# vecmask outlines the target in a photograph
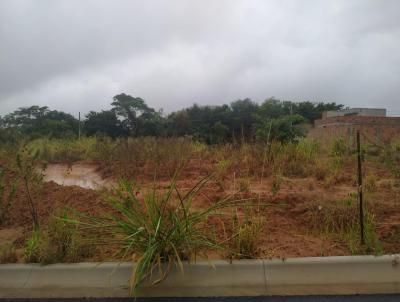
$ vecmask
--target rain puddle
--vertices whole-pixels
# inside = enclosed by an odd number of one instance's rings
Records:
[[[48,165],[44,172],[44,181],[48,182],[52,181],[60,185],[67,186],[77,186],[88,189],[92,189],[96,190],[104,188],[108,188],[112,186],[112,181],[102,178],[100,174],[96,171],[96,167],[92,165],[88,164],[84,164],[78,163],[71,166],[64,164],[52,164]]]

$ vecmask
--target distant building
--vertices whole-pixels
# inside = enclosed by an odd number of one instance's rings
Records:
[[[373,144],[378,144],[390,142],[395,137],[400,137],[400,117],[386,117],[386,109],[378,108],[351,108],[349,109],[334,111],[327,111],[322,114],[322,118],[315,121],[314,129],[311,130],[309,136],[315,138],[326,141],[340,137],[342,137],[347,140],[349,144],[353,144],[355,140],[356,131],[359,130],[366,141]]]
[[[342,116],[349,116],[353,115],[362,116],[375,116],[386,117],[386,109],[378,108],[349,108],[351,109],[347,109],[336,111],[327,111],[323,112],[322,117],[323,118],[335,117]]]

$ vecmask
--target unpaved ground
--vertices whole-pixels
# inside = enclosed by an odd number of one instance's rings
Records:
[[[71,165],[59,163],[60,164],[52,164],[48,165],[44,171],[44,181],[48,182],[52,181],[59,185],[68,186],[76,186],[81,187],[86,189],[90,189],[97,190],[103,188],[110,188],[114,182],[110,179],[104,179],[98,171],[96,166],[92,164],[88,163],[79,163]]]
[[[318,181],[312,177],[304,178],[284,178],[280,189],[274,196],[271,192],[272,180],[267,174],[263,180],[250,178],[248,192],[242,193],[244,197],[257,197],[261,206],[261,213],[265,218],[265,224],[263,228],[259,245],[260,257],[277,257],[284,258],[291,257],[345,255],[350,253],[346,243],[337,236],[317,234],[313,229],[312,221],[310,217],[310,204],[316,204],[325,205],[336,200],[341,200],[347,197],[349,193],[357,191],[354,182],[351,167],[342,173],[337,182],[328,186],[322,181]],[[99,214],[109,208],[103,198],[105,193],[101,186],[110,186],[114,183],[109,176],[105,181],[95,165],[88,163],[80,163],[69,167],[63,164],[52,165],[48,167],[41,195],[36,197],[39,215],[42,224],[46,224],[49,218],[56,214],[61,209],[67,206],[89,214]],[[378,223],[377,230],[385,253],[400,252],[400,202],[399,195],[400,189],[386,184],[392,179],[383,168],[370,166],[379,178],[376,192],[366,195],[366,204],[373,212]],[[31,220],[23,190],[19,188],[16,199],[11,208],[4,225],[0,228],[0,242],[14,243],[19,249],[23,246],[25,234],[31,230]],[[213,202],[217,199],[234,192],[234,188],[239,181],[232,175],[226,175],[223,185],[215,182],[210,182],[193,206],[202,207]],[[183,191],[190,189],[202,175],[201,169],[194,167],[188,167],[178,181],[178,186]],[[97,254],[88,260],[109,260],[110,251],[105,251],[104,254]],[[168,178],[163,178],[158,181],[158,187],[162,189],[167,187],[169,182]],[[138,181],[144,187],[153,185],[152,179],[142,179]],[[211,258],[222,258],[226,255],[213,254]],[[9,170],[8,181],[16,177]],[[23,261],[21,256],[18,261]],[[219,222],[215,222],[218,228]]]

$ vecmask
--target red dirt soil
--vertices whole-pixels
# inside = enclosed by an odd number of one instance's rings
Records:
[[[350,253],[345,241],[334,235],[322,235],[312,231],[312,222],[309,217],[310,204],[317,203],[323,205],[330,202],[346,198],[350,192],[356,192],[351,169],[343,173],[337,183],[327,187],[323,182],[318,181],[313,178],[285,178],[280,190],[274,197],[271,193],[271,178],[266,177],[260,185],[260,179],[250,179],[250,184],[248,196],[257,196],[261,206],[265,205],[261,211],[266,220],[259,245],[260,257],[276,257],[283,258],[292,257],[346,255]],[[390,178],[385,170],[377,167],[370,167],[379,178],[376,192],[366,196],[368,206],[375,216],[378,223],[377,231],[385,253],[394,253],[400,251],[400,188],[380,185],[384,178]],[[61,186],[51,181],[43,184],[41,197],[35,196],[41,225],[45,225],[50,217],[58,210],[67,206],[89,214],[99,214],[105,211],[108,207],[103,197],[104,192],[81,188],[76,186]],[[20,186],[4,225],[0,227],[0,244],[12,242],[21,248],[25,239],[25,234],[32,230],[32,222],[26,202],[25,194]],[[216,182],[210,182],[195,203],[194,207],[201,207],[233,191],[233,177],[227,176],[222,189]],[[187,168],[178,182],[178,187],[184,191],[194,185],[204,171],[192,166]],[[6,167],[6,182],[10,185],[15,177],[15,173]],[[87,260],[105,260],[111,254],[110,250]],[[168,185],[168,177],[160,180],[159,187],[164,187]],[[152,180],[142,180],[145,186],[151,186]],[[225,255],[217,255],[212,258],[221,258]]]

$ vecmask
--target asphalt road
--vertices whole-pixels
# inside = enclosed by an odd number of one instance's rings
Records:
[[[205,298],[138,298],[135,302],[382,302],[400,302],[400,294],[390,294],[386,295],[361,295],[339,296],[282,296],[260,297],[225,297],[211,298],[213,297]],[[79,299],[59,299],[56,298],[52,299],[0,299],[0,302],[76,302],[130,302],[135,301],[131,298],[101,298]]]

